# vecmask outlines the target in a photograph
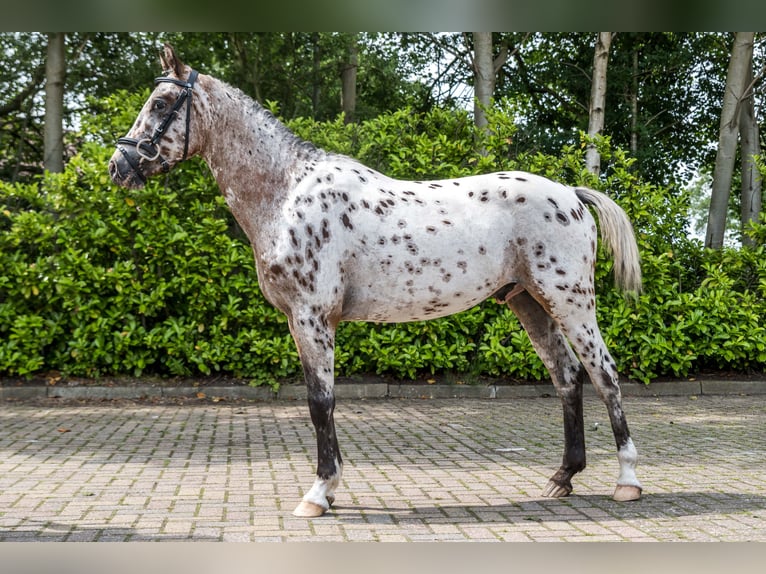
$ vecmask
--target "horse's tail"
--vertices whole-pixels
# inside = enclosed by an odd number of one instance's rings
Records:
[[[624,290],[640,293],[642,288],[642,283],[639,252],[632,225],[623,209],[603,193],[590,189],[578,187],[574,190],[578,198],[585,203],[594,207],[598,214],[602,240],[614,259],[614,275],[616,285]]]

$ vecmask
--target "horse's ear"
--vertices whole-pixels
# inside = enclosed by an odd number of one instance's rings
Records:
[[[165,43],[160,56],[161,64],[165,73],[174,73],[177,77],[181,77],[184,69],[184,65],[176,55],[172,45]]]

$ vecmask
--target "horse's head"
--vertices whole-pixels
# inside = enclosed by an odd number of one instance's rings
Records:
[[[123,187],[135,188],[144,186],[148,177],[160,172],[167,172],[175,165],[196,152],[193,121],[193,96],[198,74],[179,60],[172,47],[166,43],[160,57],[164,72],[163,76],[156,78],[156,86],[127,135],[118,139],[117,148],[109,163],[109,170],[112,180]]]

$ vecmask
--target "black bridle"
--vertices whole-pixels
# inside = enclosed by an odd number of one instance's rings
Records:
[[[146,177],[141,169],[139,160],[128,152],[124,146],[133,146],[137,155],[149,162],[159,160],[163,172],[169,172],[170,166],[166,159],[161,156],[157,145],[170,125],[178,115],[180,109],[187,100],[184,151],[181,162],[187,158],[189,142],[192,98],[194,85],[198,75],[198,71],[192,70],[187,81],[163,76],[155,78],[155,85],[162,83],[173,83],[183,88],[170,110],[155,129],[151,138],[145,138],[139,139],[123,137],[117,140],[117,148],[142,182],[146,184]]]

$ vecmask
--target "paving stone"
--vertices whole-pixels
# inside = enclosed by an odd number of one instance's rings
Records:
[[[721,395],[704,390],[691,395],[629,393],[623,402],[639,455],[639,475],[645,487],[641,501],[620,504],[610,499],[619,467],[604,405],[592,397],[585,398],[585,420],[588,467],[574,478],[574,495],[561,501],[542,498],[539,494],[560,463],[563,446],[562,414],[557,397],[503,398],[499,390],[494,398],[345,398],[339,402],[335,417],[344,458],[344,474],[334,508],[322,518],[303,520],[290,514],[312,482],[316,447],[307,406],[300,400],[174,404],[150,401],[76,402],[57,399],[0,403],[0,541],[126,541],[130,540],[311,541],[766,541],[766,435],[766,395]]]

